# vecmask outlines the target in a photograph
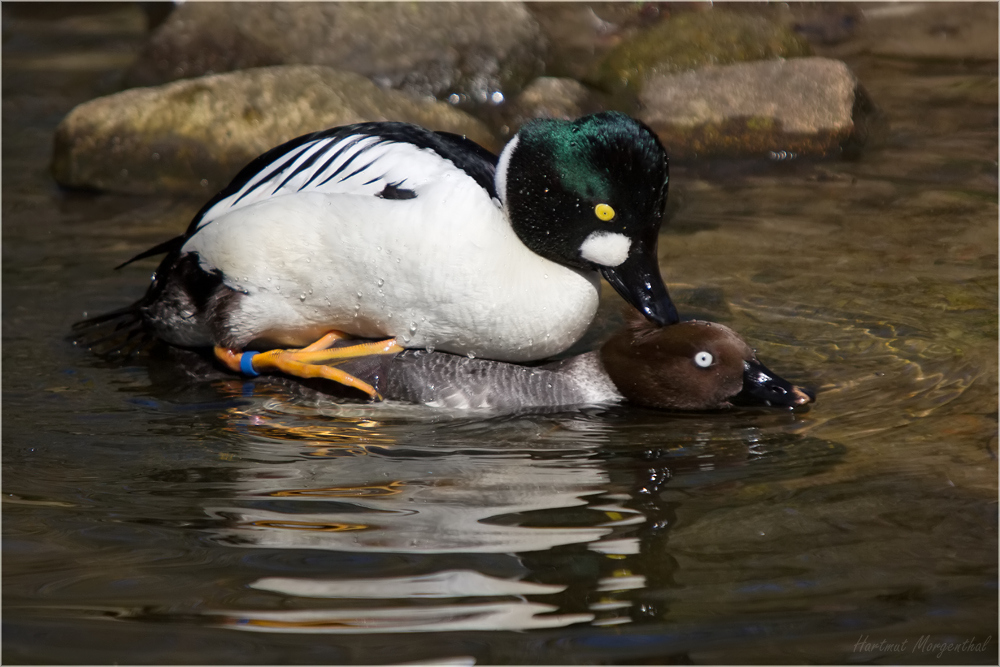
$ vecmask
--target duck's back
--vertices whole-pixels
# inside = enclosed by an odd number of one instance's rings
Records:
[[[387,398],[453,409],[483,409],[504,411],[564,407],[577,405],[617,403],[623,399],[602,368],[598,353],[592,352],[542,366],[532,367],[423,351],[407,351],[381,364],[376,381],[380,392]]]

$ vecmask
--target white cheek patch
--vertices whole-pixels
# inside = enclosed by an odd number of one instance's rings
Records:
[[[614,267],[624,262],[627,257],[632,242],[625,234],[597,231],[590,234],[584,241],[580,248],[580,254],[585,259],[601,266]]]

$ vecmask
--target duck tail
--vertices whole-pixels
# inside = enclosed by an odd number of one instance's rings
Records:
[[[152,346],[156,339],[147,329],[142,318],[140,308],[145,301],[141,299],[131,305],[74,323],[71,328],[70,338],[74,344],[88,349],[103,358],[131,359],[147,351]]]
[[[142,309],[155,301],[162,288],[160,281],[154,280],[142,298],[128,306],[76,322],[72,325],[70,339],[76,345],[87,348],[102,358],[131,359],[149,350],[157,340],[142,315]],[[177,255],[186,238],[182,235],[159,244],[133,257],[114,268],[118,270],[138,260],[167,253],[159,268],[157,274]]]

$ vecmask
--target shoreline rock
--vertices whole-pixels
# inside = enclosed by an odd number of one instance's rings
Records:
[[[650,76],[639,98],[641,109],[636,116],[655,130],[673,158],[755,156],[784,158],[802,155],[827,157],[838,155],[852,157],[886,131],[885,119],[848,67],[843,62],[822,58],[799,58],[788,60],[773,60],[704,68],[676,74]]]
[[[736,62],[811,56],[809,44],[791,30],[762,16],[716,10],[689,12],[673,16],[624,41],[611,51],[586,77],[594,86],[612,93],[639,95],[650,77],[674,73],[710,65],[724,65]]]
[[[174,193],[212,193],[223,187],[248,162],[269,149],[298,136],[331,127],[364,121],[397,120],[411,122],[433,129],[463,134],[494,151],[497,147],[492,134],[481,122],[443,102],[415,98],[400,92],[383,90],[362,76],[324,67],[299,65],[259,68],[178,81],[156,87],[132,89],[80,104],[63,119],[55,134],[52,169],[55,180],[64,187],[93,189],[133,194]]]
[[[156,85],[179,79],[255,67],[296,64],[322,65],[365,76],[384,88],[397,89],[415,95],[449,99],[465,108],[497,104],[502,98],[514,95],[532,78],[542,73],[546,46],[540,27],[522,3],[402,2],[255,2],[211,3],[191,2],[182,4],[159,27],[125,77],[127,86]]]

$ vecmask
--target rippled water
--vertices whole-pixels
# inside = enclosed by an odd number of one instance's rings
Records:
[[[71,105],[111,90],[142,36],[132,10],[77,11],[48,22],[9,13],[5,4],[3,43],[3,658],[5,662],[478,663],[852,662],[997,662],[997,64],[939,64],[857,58],[850,63],[893,122],[888,143],[857,162],[685,165],[672,171],[672,221],[661,239],[662,266],[682,313],[724,321],[752,341],[769,367],[821,392],[808,413],[749,411],[704,415],[675,415],[625,407],[511,416],[455,413],[399,404],[330,403],[264,379],[252,383],[203,375],[165,359],[128,367],[105,364],[65,341],[71,321],[133,300],[144,288],[152,264],[112,272],[109,267],[181,230],[201,203],[59,192],[46,173],[52,130]],[[985,648],[937,655],[913,649],[914,645],[986,639]],[[860,642],[908,643],[906,650],[867,648]]]

